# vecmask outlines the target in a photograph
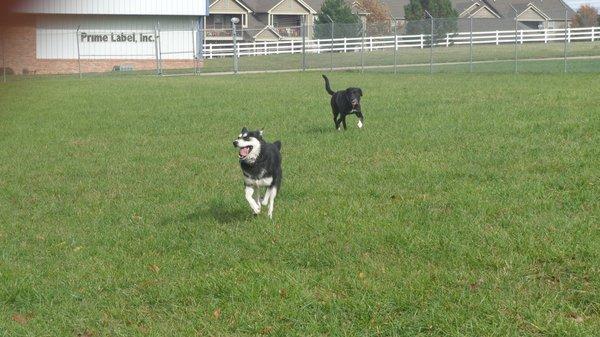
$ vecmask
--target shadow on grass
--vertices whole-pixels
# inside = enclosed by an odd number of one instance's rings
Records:
[[[221,199],[214,199],[209,202],[208,207],[204,206],[197,207],[195,211],[184,217],[184,221],[189,222],[194,222],[206,220],[214,220],[220,224],[228,224],[250,219],[251,217],[251,211],[238,207],[233,209],[230,203],[229,205]]]
[[[317,125],[319,126],[314,125],[309,127],[304,130],[305,133],[310,134],[322,134],[336,131],[334,127],[333,121],[330,121],[330,125],[324,126],[326,125]]]
[[[203,205],[198,206],[190,214],[180,214],[179,216],[167,217],[161,219],[158,223],[161,226],[171,225],[177,223],[196,223],[200,224],[205,223],[215,222],[219,224],[230,224],[252,219],[251,210],[236,206],[232,206],[238,204],[233,202],[226,202],[220,199],[213,199],[213,200]]]

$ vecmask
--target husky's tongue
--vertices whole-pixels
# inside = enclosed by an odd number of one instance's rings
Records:
[[[240,157],[245,157],[249,154],[250,150],[250,147],[242,147],[244,148],[240,148],[240,152],[239,153]]]

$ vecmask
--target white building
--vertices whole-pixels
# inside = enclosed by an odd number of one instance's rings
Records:
[[[199,55],[202,44],[202,34],[198,34],[197,27],[202,27],[204,18],[208,13],[209,0],[28,0],[20,2],[14,11],[19,17],[17,23],[3,29],[6,66],[16,73],[62,73],[77,72],[80,64],[83,72],[102,71],[109,71],[116,67],[126,66],[135,69],[153,69],[156,65],[157,56],[159,54],[163,68],[192,66],[195,56]]]

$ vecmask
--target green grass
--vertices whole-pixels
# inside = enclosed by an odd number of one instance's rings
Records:
[[[332,73],[332,87],[362,86],[367,127],[359,131],[351,118],[348,132],[335,132],[321,78],[318,73],[208,77],[102,77],[79,80],[70,78],[18,82],[0,85],[0,336],[239,336],[243,335],[308,336],[595,336],[600,329],[600,105],[600,80],[596,74],[540,75],[459,74],[412,75]],[[232,141],[242,127],[264,128],[268,140],[283,140],[284,182],[275,205],[274,222],[262,215],[254,219],[244,198],[242,180]]]

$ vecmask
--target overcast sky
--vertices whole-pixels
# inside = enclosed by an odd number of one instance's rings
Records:
[[[577,10],[581,5],[588,4],[600,9],[600,0],[565,0],[565,2],[575,10]]]

